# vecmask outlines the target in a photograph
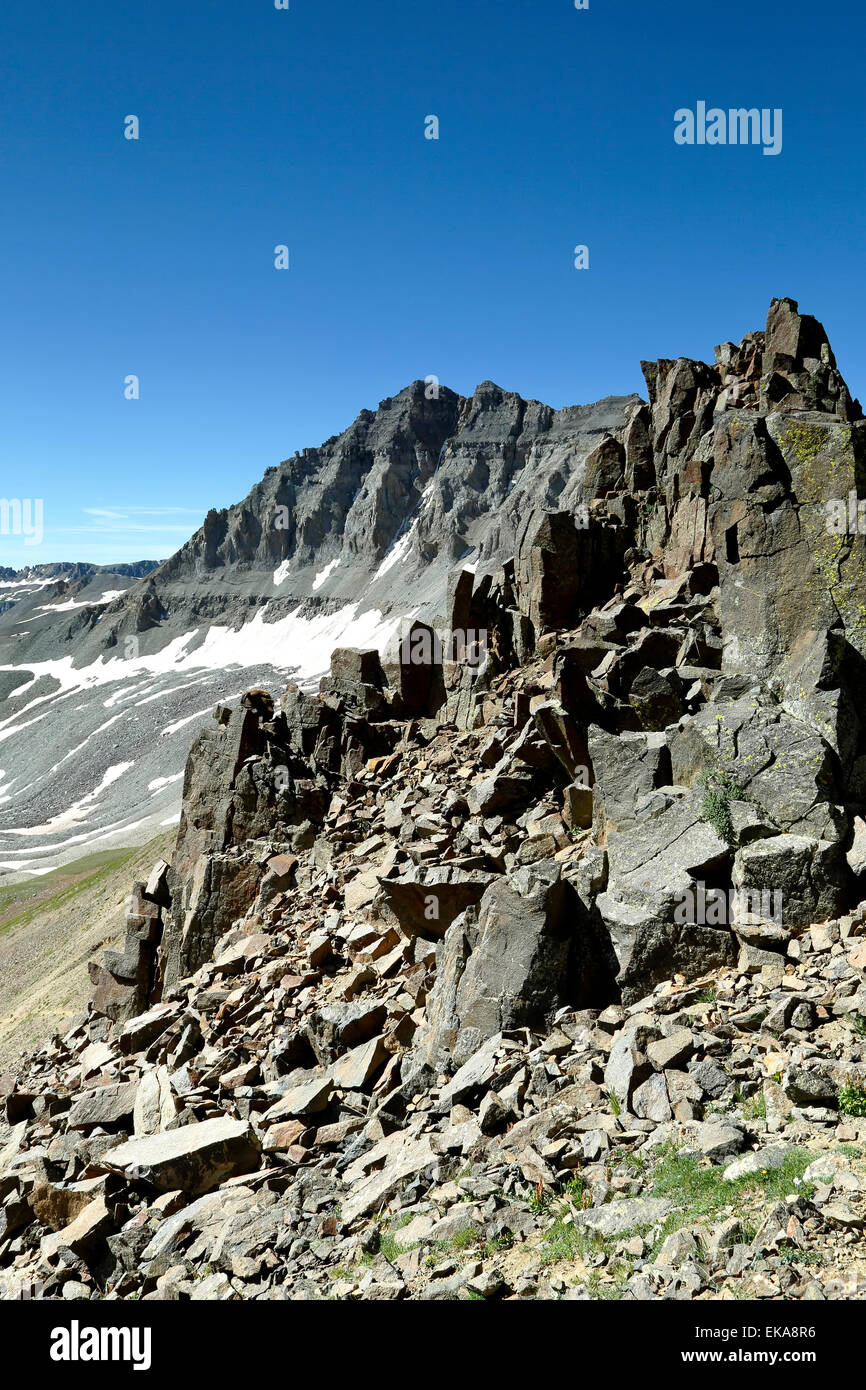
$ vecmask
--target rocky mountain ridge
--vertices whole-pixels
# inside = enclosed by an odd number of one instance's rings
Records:
[[[337,647],[318,688],[247,689],[235,704],[219,703],[189,752],[175,852],[131,891],[122,947],[91,963],[91,1010],[0,1082],[6,1109],[0,1144],[0,1259],[6,1278],[63,1298],[850,1298],[863,1288],[866,1215],[866,891],[866,730],[862,727],[864,535],[828,525],[833,501],[863,494],[866,421],[844,385],[822,327],[789,300],[773,300],[764,332],[718,349],[714,366],[682,360],[645,364],[650,401],[623,406],[620,433],[598,429],[598,406],[581,416],[582,456],[516,400],[495,402],[511,443],[487,439],[483,402],[423,401],[413,388],[386,425],[375,417],[294,469],[316,468],[315,507],[292,506],[287,575],[348,519],[337,474],[368,450],[367,520],[385,546],[410,478],[455,517],[452,551],[474,537],[475,567],[450,564],[442,604],[426,623],[419,608],[390,648]],[[271,540],[239,512],[206,526],[152,591],[186,573],[271,565]],[[403,444],[407,418],[431,455],[449,411],[463,421],[465,497]],[[507,509],[531,458],[537,508]],[[472,488],[503,497],[494,514],[472,509]],[[284,475],[264,480],[268,507],[289,495]],[[449,633],[483,635],[455,649]],[[420,520],[404,552],[425,543]]]
[[[156,832],[177,808],[178,783],[191,736],[217,700],[237,697],[248,684],[270,684],[278,691],[290,676],[313,683],[327,668],[331,649],[340,642],[385,645],[405,616],[443,616],[449,574],[459,559],[491,571],[511,550],[520,527],[554,503],[578,507],[613,477],[639,424],[628,424],[641,407],[636,396],[555,411],[484,382],[470,399],[417,382],[322,445],[269,470],[240,505],[207,516],[201,530],[171,558],[121,593],[58,594],[53,606],[40,589],[9,589],[9,609],[0,615],[0,689],[6,695],[2,725],[8,760],[29,771],[6,779],[0,810],[0,873],[34,873],[88,847]],[[106,708],[116,736],[105,739]],[[127,812],[133,803],[144,812],[132,821]],[[66,759],[71,745],[83,754]]]

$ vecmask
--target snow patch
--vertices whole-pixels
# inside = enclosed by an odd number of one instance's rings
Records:
[[[27,868],[17,863],[5,861],[0,861],[0,870],[6,870],[17,873],[26,874],[33,876],[40,876],[48,874],[54,871],[54,866],[50,866],[37,868]]]
[[[181,772],[170,776],[156,778],[149,783],[147,790],[153,792],[157,792],[166,786],[181,780],[185,773]]]
[[[316,574],[315,578],[312,584],[312,590],[316,591],[322,586],[333,571],[338,567],[341,562],[341,557],[338,557],[327,564],[323,570]]]
[[[409,549],[415,532],[417,528],[417,517],[411,524],[406,532],[395,540],[375,573],[375,579],[381,578],[397,564],[405,559]]]
[[[43,605],[38,606],[35,611],[47,611],[53,613],[59,613],[73,610],[74,609],[93,606],[92,603],[76,601],[71,599],[63,603],[59,603]]]
[[[40,826],[30,827],[26,829],[10,829],[5,833],[22,836],[33,836],[43,834],[53,834],[72,827],[86,819],[89,809],[98,798],[133,766],[134,762],[124,762],[111,767],[106,771],[97,787],[91,792],[72,804],[68,809]]]

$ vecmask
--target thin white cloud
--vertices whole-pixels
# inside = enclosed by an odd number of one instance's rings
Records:
[[[86,515],[116,517],[121,516],[125,518],[136,515],[147,516],[200,515],[207,511],[206,507],[196,508],[180,507],[176,506],[166,507],[122,506],[107,508],[81,508]]]

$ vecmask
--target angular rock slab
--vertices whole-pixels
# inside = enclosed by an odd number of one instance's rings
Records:
[[[725,872],[731,856],[730,848],[715,828],[704,819],[701,797],[690,793],[650,820],[610,837],[607,848],[609,869],[607,889],[596,898],[595,905],[608,932],[620,966],[618,981],[625,1003],[639,999],[657,983],[681,972],[689,980],[710,969],[733,964],[737,956],[736,942],[728,926],[723,929],[682,920],[682,907],[699,882]]]
[[[231,1177],[258,1169],[260,1158],[258,1142],[249,1124],[245,1121],[217,1118],[186,1126],[161,1134],[133,1139],[107,1152],[100,1161],[103,1166],[120,1174],[130,1181],[143,1181],[162,1191],[182,1190],[194,1194],[204,1194]]]

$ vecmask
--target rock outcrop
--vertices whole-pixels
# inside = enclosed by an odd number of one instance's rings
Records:
[[[629,1297],[834,1296],[834,1233],[866,1227],[866,1172],[830,1150],[866,1133],[864,854],[866,735],[862,724],[864,535],[833,532],[834,502],[863,487],[863,423],[817,321],[775,299],[764,331],[717,349],[715,364],[664,361],[645,366],[650,398],[553,413],[485,383],[471,401],[410,391],[262,486],[291,509],[291,526],[276,551],[251,509],[210,515],[200,536],[153,579],[155,590],[183,572],[311,557],[337,532],[360,555],[365,527],[386,555],[408,494],[419,479],[431,500],[409,543],[451,570],[441,611],[412,623],[389,651],[338,647],[318,690],[251,688],[196,738],[189,755],[175,855],[133,890],[123,948],[95,966],[92,1009],[0,1086],[0,1262],[68,1297],[420,1297],[594,1296],[584,1241],[623,1243]],[[681,1146],[719,1189],[749,1204],[756,1232],[689,1206]],[[543,1271],[552,1255],[544,1203],[559,1203],[570,1252],[570,1283],[554,1290]],[[434,1253],[454,1239],[487,1252],[472,1267],[438,1268]],[[503,1253],[520,1243],[539,1254],[531,1279]],[[784,1204],[760,1201],[767,1173],[791,1185]],[[798,1256],[829,1251],[825,1278]],[[459,563],[471,533],[480,561],[472,571]],[[380,1220],[396,1223],[386,1254]]]

